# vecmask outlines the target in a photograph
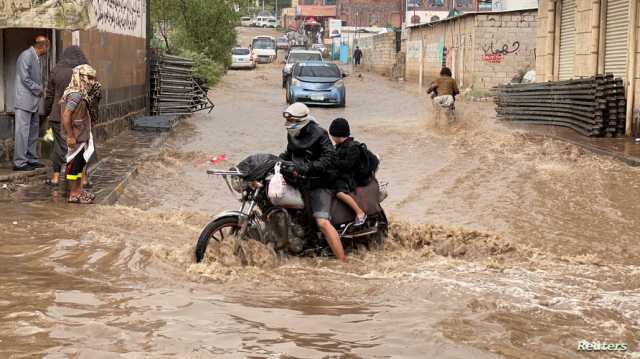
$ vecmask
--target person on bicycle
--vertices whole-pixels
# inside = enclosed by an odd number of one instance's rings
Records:
[[[293,167],[292,172],[296,175],[305,179],[301,189],[309,193],[312,214],[319,229],[323,234],[336,258],[343,262],[347,261],[341,241],[337,232],[330,221],[330,214],[334,196],[332,189],[333,185],[331,178],[327,174],[333,165],[335,150],[326,130],[321,127],[310,114],[309,108],[302,103],[294,103],[286,109],[283,115],[287,132],[287,148],[279,157],[286,162],[287,166]]]
[[[432,95],[434,102],[444,108],[452,108],[455,102],[455,96],[460,93],[457,84],[456,80],[452,78],[452,71],[447,67],[443,67],[440,72],[440,77],[432,83],[430,87],[427,89],[427,93]]]

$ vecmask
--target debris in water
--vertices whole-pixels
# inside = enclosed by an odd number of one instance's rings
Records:
[[[212,164],[216,164],[218,163],[226,160],[226,155],[224,154],[220,154],[220,155],[212,157],[210,161]]]

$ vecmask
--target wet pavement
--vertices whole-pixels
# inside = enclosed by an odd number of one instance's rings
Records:
[[[115,206],[72,207],[56,201],[2,201],[0,262],[0,357],[91,358],[97,357],[288,358],[639,358],[640,331],[640,273],[638,231],[640,227],[640,170],[556,139],[507,128],[495,122],[491,104],[460,103],[455,125],[434,124],[430,104],[409,85],[395,83],[369,73],[347,77],[348,100],[346,109],[312,108],[318,122],[325,127],[338,115],[350,120],[353,135],[382,156],[379,178],[390,182],[390,197],[382,204],[394,220],[385,250],[352,255],[347,266],[325,258],[281,258],[254,242],[249,248],[250,266],[245,266],[223,245],[203,263],[194,264],[193,249],[200,231],[219,211],[239,208],[221,180],[205,175],[207,167],[227,168],[255,152],[280,153],[286,142],[281,113],[285,107],[278,65],[247,71],[231,71],[211,94],[217,106],[211,114],[198,114],[180,124],[160,149],[149,149],[137,167],[137,178],[128,185]],[[577,351],[579,340],[628,344],[628,352],[586,353]],[[106,158],[125,156],[132,148],[124,146]],[[211,160],[224,154],[225,160],[214,165]]]

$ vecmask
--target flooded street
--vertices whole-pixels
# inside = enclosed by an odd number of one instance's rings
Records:
[[[460,103],[457,123],[451,127],[434,125],[430,105],[415,90],[416,85],[396,83],[369,73],[347,77],[347,108],[312,108],[312,113],[325,129],[336,116],[349,119],[353,135],[382,157],[379,178],[390,183],[390,196],[383,204],[393,223],[385,251],[354,254],[346,266],[324,258],[277,258],[257,244],[251,247],[251,266],[242,266],[236,257],[210,258],[197,265],[193,257],[194,244],[203,227],[219,212],[240,207],[221,180],[206,175],[212,157],[224,154],[227,159],[214,167],[229,168],[251,153],[264,152],[277,154],[285,148],[286,135],[281,114],[285,104],[279,64],[248,71],[231,71],[210,94],[217,106],[211,114],[197,114],[181,123],[160,152],[148,158],[116,206],[71,207],[61,203],[0,201],[0,294],[0,358],[166,358],[640,358],[640,170],[553,139],[536,137],[494,122],[491,104]],[[588,353],[576,351],[579,340],[628,344],[628,352]]]

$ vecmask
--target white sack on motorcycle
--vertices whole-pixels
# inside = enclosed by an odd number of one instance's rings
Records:
[[[280,171],[280,162],[277,162],[274,168],[274,174],[270,181],[268,188],[268,195],[269,199],[273,205],[288,208],[300,209],[304,208],[304,202],[301,193],[295,188],[287,183]]]

